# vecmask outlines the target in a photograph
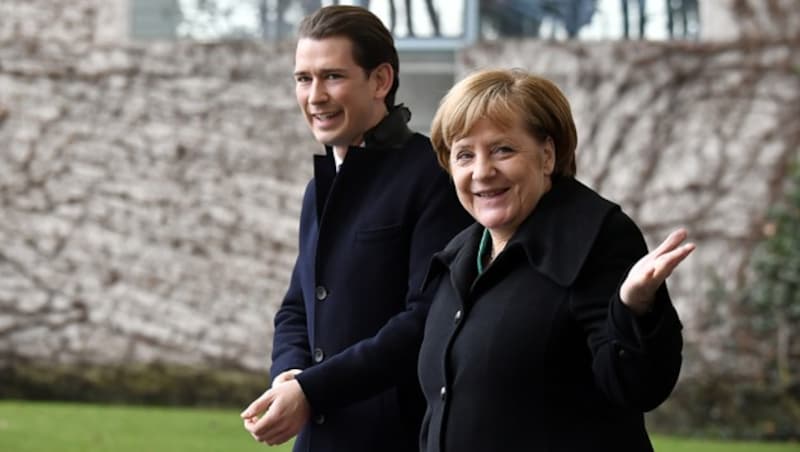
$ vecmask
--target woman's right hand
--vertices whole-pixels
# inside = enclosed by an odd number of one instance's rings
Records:
[[[672,232],[657,248],[643,257],[632,267],[620,288],[620,300],[639,316],[649,311],[654,301],[656,291],[677,266],[681,262],[696,248],[693,243],[682,244],[688,234],[686,230],[682,228]]]

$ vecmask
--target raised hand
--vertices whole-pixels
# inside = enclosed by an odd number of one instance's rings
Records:
[[[672,232],[657,248],[643,257],[632,267],[620,288],[621,301],[638,315],[646,313],[650,308],[654,300],[655,293],[658,288],[672,272],[696,247],[693,243],[682,244],[687,237],[687,231],[681,228]]]

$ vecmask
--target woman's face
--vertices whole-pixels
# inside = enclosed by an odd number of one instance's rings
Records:
[[[519,123],[503,131],[488,119],[480,119],[465,136],[453,141],[450,154],[450,168],[460,202],[464,207],[480,224],[489,229],[493,236],[508,240],[527,216],[531,213],[541,197],[550,189],[552,174],[555,162],[554,146],[551,139],[541,142],[532,136]]]

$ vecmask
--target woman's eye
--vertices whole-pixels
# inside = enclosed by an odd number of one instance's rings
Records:
[[[471,152],[461,151],[456,154],[456,161],[464,161],[469,159],[473,156]]]
[[[514,152],[514,149],[510,147],[504,146],[497,146],[499,147],[495,148],[495,152],[499,154],[503,154],[510,153]]]

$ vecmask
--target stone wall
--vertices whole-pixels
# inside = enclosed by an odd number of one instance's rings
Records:
[[[126,42],[104,23],[119,15],[119,3],[96,0],[9,0],[0,5],[0,362],[77,363],[164,362],[262,371],[268,364],[272,317],[288,280],[296,250],[297,221],[302,190],[310,174],[310,156],[317,150],[297,110],[291,89],[292,46],[252,43]],[[545,74],[560,84],[571,99],[579,130],[579,177],[622,206],[643,228],[651,246],[677,225],[686,225],[700,248],[670,281],[673,294],[687,327],[687,336],[701,353],[690,361],[719,363],[719,344],[732,336],[726,328],[708,328],[719,313],[707,299],[716,277],[730,290],[745,283],[752,246],[763,236],[765,209],[779,196],[783,172],[800,147],[800,63],[797,31],[775,33],[713,43],[570,43],[513,41],[465,49],[458,55],[459,74],[484,66],[518,66]],[[797,23],[791,0],[730,0],[732,5],[766,6],[784,25]]]
[[[0,362],[12,359],[62,363],[79,362],[104,363],[160,360],[185,364],[264,369],[268,362],[272,315],[287,282],[295,254],[297,222],[302,193],[310,173],[309,156],[317,150],[296,108],[290,74],[292,49],[255,43],[202,44],[198,43],[107,44],[91,32],[100,2],[18,2],[2,2],[0,18],[0,325]]]
[[[796,38],[800,27],[800,15],[798,11],[798,3],[794,0],[699,0],[699,5],[701,20],[701,36],[704,41],[733,41],[747,39],[787,39]]]

